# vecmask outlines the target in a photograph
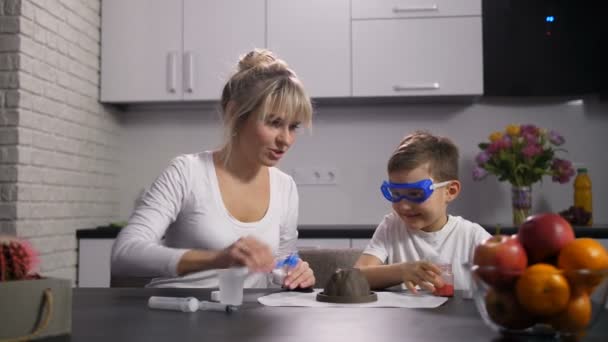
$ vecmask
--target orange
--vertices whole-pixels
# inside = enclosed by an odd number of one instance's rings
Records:
[[[589,296],[585,293],[579,293],[579,294],[571,298],[565,310],[557,315],[548,320],[548,323],[558,330],[564,332],[577,332],[585,330],[591,320],[592,312],[592,304]]]
[[[608,253],[604,247],[596,240],[589,238],[578,238],[568,243],[561,250],[558,257],[558,267],[565,270],[565,274],[575,288],[589,292],[602,281],[603,276],[598,274],[593,275],[587,274],[583,274],[579,272],[572,272],[575,270],[585,269],[594,270],[608,270]]]
[[[554,315],[566,309],[569,301],[570,293],[570,287],[567,280],[556,267],[548,264],[539,263],[526,268],[516,283],[516,297],[521,306],[530,313],[535,315],[546,316]]]

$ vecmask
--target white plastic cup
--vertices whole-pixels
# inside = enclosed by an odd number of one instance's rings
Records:
[[[249,269],[245,267],[241,267],[235,268],[222,269],[218,271],[219,283],[219,302],[223,304],[234,305],[241,305],[243,301],[243,293],[244,281]]]

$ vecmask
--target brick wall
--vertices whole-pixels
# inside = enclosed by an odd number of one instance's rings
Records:
[[[40,272],[45,275],[75,279],[77,262],[75,230],[105,224],[116,219],[118,211],[118,140],[120,128],[115,112],[98,103],[100,55],[100,0],[0,0],[0,233],[14,234],[29,239],[41,254]]]
[[[0,234],[9,234],[14,235],[16,231],[14,221],[16,217],[16,206],[17,168],[15,158],[18,141],[18,126],[17,99],[18,51],[19,47],[18,32],[18,9],[11,7],[7,1],[3,0],[0,3]]]

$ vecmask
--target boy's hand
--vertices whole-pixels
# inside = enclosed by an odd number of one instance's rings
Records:
[[[402,270],[402,280],[406,287],[413,293],[417,293],[416,286],[417,285],[431,292],[432,292],[436,289],[434,288],[443,286],[443,282],[441,278],[441,271],[437,266],[430,262],[426,261],[419,261],[415,262],[411,262],[403,263],[401,268]]]

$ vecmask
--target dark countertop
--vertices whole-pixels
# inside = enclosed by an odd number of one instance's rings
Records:
[[[370,308],[337,307],[327,308],[305,307],[270,307],[259,304],[256,298],[277,291],[245,289],[243,306],[236,312],[230,315],[214,311],[200,311],[192,313],[148,309],[147,303],[149,296],[195,297],[201,300],[209,298],[211,289],[131,288],[75,288],[73,292],[72,327],[71,336],[52,338],[44,341],[95,342],[100,341],[207,341],[322,342],[326,341],[375,342],[419,341],[434,342],[457,341],[494,342],[553,341],[546,338],[536,338],[520,335],[502,336],[485,325],[472,300],[464,299],[459,291],[443,305],[433,309]],[[604,313],[581,341],[583,342],[605,341],[608,334],[608,316]]]
[[[363,238],[361,239],[371,238],[377,225],[301,225],[298,227],[299,233],[299,238]],[[76,230],[77,239],[112,239],[116,237],[121,228],[117,227],[101,227]],[[586,237],[598,239],[608,239],[608,225],[604,224],[601,224],[590,227],[574,227],[576,237]],[[516,231],[516,227],[500,227],[501,234],[514,234]],[[481,225],[491,234],[495,234],[496,230],[496,225]]]

